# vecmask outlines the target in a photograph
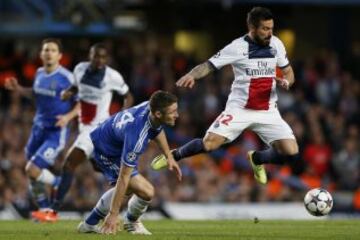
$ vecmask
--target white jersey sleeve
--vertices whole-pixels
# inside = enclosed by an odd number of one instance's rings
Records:
[[[244,47],[239,44],[238,40],[235,40],[229,44],[209,59],[210,62],[218,69],[226,65],[231,64],[239,60],[244,59],[248,56],[244,50]]]
[[[75,75],[74,77],[73,73],[71,73],[68,78],[71,84],[71,85],[75,85]]]
[[[110,77],[111,75],[110,81],[112,89],[121,95],[124,95],[128,93],[129,89],[128,85],[125,82],[121,74],[115,70],[111,69],[110,74],[111,72]]]
[[[84,69],[83,71],[84,66],[83,65],[85,64],[80,63],[76,65],[73,71],[74,79],[73,86],[77,86],[78,87],[80,83],[81,77],[84,73]]]
[[[288,61],[286,50],[284,45],[281,40],[274,36],[273,37],[275,41],[277,53],[276,52],[277,64],[278,67],[283,68],[289,65],[289,59]]]

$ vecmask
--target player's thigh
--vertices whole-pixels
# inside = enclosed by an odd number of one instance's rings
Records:
[[[279,140],[274,140],[276,141],[272,142],[272,146],[280,153],[286,155],[294,155],[298,153],[299,152],[298,145],[296,141],[296,139],[281,139]]]
[[[264,115],[260,122],[256,122],[251,126],[251,130],[258,134],[259,137],[266,143],[270,146],[270,145],[276,141],[286,139],[293,140],[296,142],[294,134],[292,130],[289,125],[285,122],[277,112],[269,112],[268,114]]]
[[[67,154],[64,162],[63,167],[68,170],[74,170],[81,164],[85,161],[86,161],[87,157],[84,151],[83,150],[73,146],[73,147],[70,148]]]
[[[244,114],[240,108],[236,110],[226,110],[221,113],[208,129],[203,142],[209,141],[207,142],[213,142],[213,147],[214,149],[218,147],[224,143],[231,142],[237,138],[243,131],[245,129],[249,126],[250,123],[247,118],[246,114]]]
[[[101,172],[105,178],[109,183],[111,186],[115,186],[119,175],[120,167],[122,167],[116,164],[117,162],[121,162],[121,159],[112,158],[101,152],[95,149],[93,153],[92,160],[92,165],[93,163],[95,168],[96,166],[97,171]],[[135,168],[131,176],[131,177],[136,174],[138,174],[137,170]]]
[[[129,190],[130,192],[135,194],[141,198],[145,200],[151,200],[153,197],[155,193],[155,191],[153,185],[146,179],[140,174],[134,175],[136,176],[131,177],[129,184]]]
[[[86,158],[90,158],[91,154],[93,153],[94,147],[92,141],[90,137],[90,130],[83,130],[77,137],[73,145],[72,144],[72,149],[75,148],[82,150],[83,153],[85,154]]]
[[[62,150],[64,149],[66,141],[68,137],[68,129],[64,128],[60,129],[62,130],[56,131],[48,131],[46,134],[46,139],[38,149],[35,154],[35,155],[32,156],[31,161],[36,165],[41,168],[47,168],[54,165],[56,159],[59,155]]]
[[[204,146],[206,151],[210,151],[218,149],[218,148],[226,142],[229,140],[223,136],[216,133],[210,132],[208,131],[204,137],[203,140]]]
[[[31,130],[31,132],[29,138],[25,147],[25,155],[27,160],[30,160],[32,156],[33,156],[43,143],[45,139],[45,134],[43,128],[41,128],[38,126],[34,125]]]

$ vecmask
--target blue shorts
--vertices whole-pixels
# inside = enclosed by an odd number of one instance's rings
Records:
[[[97,168],[102,172],[106,179],[110,184],[111,185],[115,185],[117,181],[121,164],[121,157],[117,158],[109,157],[104,155],[100,152],[95,149],[93,153],[94,163],[95,163]],[[136,166],[131,174],[131,178],[139,174]]]
[[[30,137],[25,148],[26,158],[37,166],[42,169],[47,168],[54,165],[55,161],[59,154],[64,148],[65,144],[69,137],[69,128],[44,128],[37,125],[33,125]]]

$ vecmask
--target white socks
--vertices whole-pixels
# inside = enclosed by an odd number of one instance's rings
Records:
[[[137,195],[133,194],[128,203],[127,218],[131,221],[136,221],[147,209],[150,202],[142,199],[137,196]],[[106,215],[109,211],[113,193],[115,189],[115,187],[114,187],[105,192],[97,203],[95,208],[103,214]]]
[[[55,183],[56,178],[50,171],[46,169],[42,169],[40,174],[36,180],[43,183],[47,184],[52,185]]]
[[[108,190],[108,191],[104,193],[97,203],[95,207],[95,208],[99,210],[102,214],[107,215],[107,214],[109,211],[113,193],[115,189],[115,187],[112,188]]]
[[[138,197],[138,196],[134,194],[130,199],[128,203],[127,218],[131,221],[137,221],[142,214],[145,213],[150,203],[150,201],[147,201]]]

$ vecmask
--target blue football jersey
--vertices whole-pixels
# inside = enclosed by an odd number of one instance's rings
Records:
[[[162,126],[156,128],[152,126],[149,118],[150,108],[148,102],[144,102],[138,105],[120,112],[112,116],[104,122],[91,133],[91,138],[93,142],[95,151],[106,157],[106,159],[111,159],[115,165],[119,167],[122,163],[130,167],[136,167],[137,165],[139,156],[145,151],[149,141],[155,138],[160,133],[163,128]]]
[[[62,91],[67,89],[72,85],[74,81],[72,73],[60,65],[55,71],[49,74],[45,72],[44,68],[39,68],[36,73],[33,89],[36,101],[36,114],[34,118],[34,124],[44,127],[54,127],[57,120],[55,116],[64,114],[68,112],[72,109],[74,104],[75,98],[68,101],[63,101],[60,99]]]

